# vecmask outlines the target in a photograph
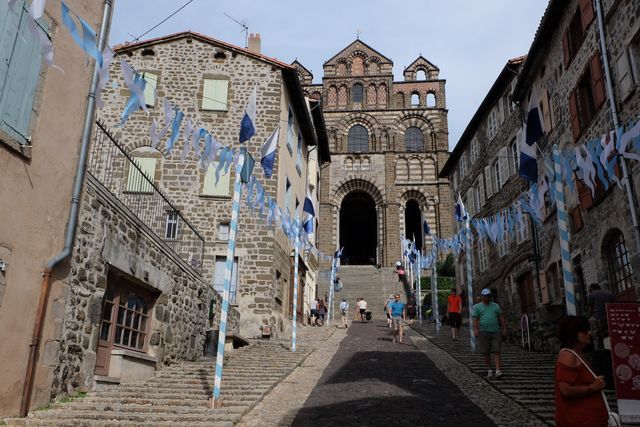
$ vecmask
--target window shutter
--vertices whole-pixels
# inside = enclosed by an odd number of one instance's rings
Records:
[[[547,90],[544,90],[541,99],[544,127],[545,133],[549,133],[552,128],[551,104],[550,103],[548,92]]]
[[[584,184],[582,180],[578,179],[576,181],[578,193],[579,202],[580,206],[583,210],[590,209],[593,205],[593,200],[590,189]]]
[[[153,107],[155,106],[158,75],[155,73],[145,71],[142,75],[146,83],[144,91],[145,103],[148,106]]]
[[[581,24],[584,32],[588,26],[594,19],[594,12],[592,2],[592,0],[579,0],[579,5],[581,16]]]
[[[633,78],[630,65],[629,58],[629,53],[626,49],[617,57],[615,66],[620,90],[620,95],[623,100],[628,96],[631,91],[633,87]]]
[[[203,96],[201,108],[205,110],[209,110],[226,111],[228,103],[228,80],[205,79],[203,86]]]
[[[578,139],[581,133],[580,124],[578,113],[576,92],[575,90],[570,93],[569,99],[569,106],[571,123],[572,133],[574,140]]]
[[[571,60],[570,54],[569,39],[569,32],[568,30],[564,32],[563,41],[563,60],[565,69],[569,67],[568,66]]]
[[[594,99],[594,103],[597,109],[605,102],[606,98],[606,93],[604,83],[603,72],[601,63],[598,52],[592,57],[590,66],[591,76]]]
[[[500,186],[502,187],[506,182],[510,176],[509,172],[508,157],[507,148],[503,146],[500,150],[498,154],[499,159],[498,160],[499,164],[500,178]]]
[[[42,60],[40,44],[31,34],[28,29],[28,15],[22,6],[25,2],[19,2],[13,7],[22,14],[4,16],[8,19],[19,19],[19,25],[16,37],[10,47],[11,53],[3,52],[0,56],[10,59],[0,100],[0,111],[1,117],[0,128],[23,145],[27,143],[36,89],[39,78]],[[5,22],[5,30],[10,30],[11,23]],[[2,40],[3,49],[9,45]],[[3,33],[3,38],[9,34]],[[17,30],[14,25],[12,31]]]
[[[16,40],[21,15],[24,4],[24,0],[16,2],[12,11],[7,1],[0,2],[0,96],[2,95],[4,86],[8,72],[11,58]]]
[[[493,186],[492,184],[493,182],[491,174],[491,165],[484,167],[484,173],[486,189],[487,197],[491,197],[493,194]]]

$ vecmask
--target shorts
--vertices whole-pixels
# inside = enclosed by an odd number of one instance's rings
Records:
[[[366,311],[366,309],[359,309],[361,315],[364,315]]]
[[[500,332],[484,332],[480,331],[478,338],[478,352],[482,354],[497,353],[501,353],[501,346],[502,342]]]
[[[311,309],[310,312],[310,316],[313,317],[318,317],[318,314],[317,309]]]
[[[344,318],[348,317],[347,316],[347,311],[343,310],[341,310],[341,316]]]
[[[394,330],[398,330],[401,329],[402,325],[402,317],[400,316],[392,316],[392,325]]]
[[[461,313],[451,312],[449,313],[448,314],[448,319],[449,323],[452,328],[459,329],[461,325]]]

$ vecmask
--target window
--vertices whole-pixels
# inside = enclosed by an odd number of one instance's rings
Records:
[[[423,134],[422,130],[417,127],[413,126],[406,129],[404,136],[405,143],[405,147],[406,151],[412,152],[423,151]]]
[[[364,126],[360,125],[355,125],[351,127],[348,133],[348,152],[368,152],[368,131]]]
[[[477,239],[478,253],[478,267],[480,272],[487,270],[488,266],[488,245],[486,239],[481,238]]]
[[[493,108],[495,109],[492,109],[488,117],[487,127],[488,137],[490,140],[494,138],[496,136],[498,128],[498,112],[497,108]]]
[[[515,227],[516,235],[516,244],[520,244],[524,242],[529,239],[529,233],[528,222],[526,218],[524,218],[521,226],[520,223],[516,221]]]
[[[223,296],[224,290],[224,282],[226,266],[226,256],[215,256],[214,284],[214,290]],[[230,303],[235,303],[237,294],[237,279],[238,261],[238,257],[234,257],[231,278],[229,299]]]
[[[327,104],[330,106],[335,106],[337,103],[337,89],[335,86],[331,86],[328,90],[327,95]]]
[[[145,104],[150,107],[154,107],[156,100],[156,93],[158,77],[158,74],[147,71],[142,72],[142,76],[146,83],[144,91]]]
[[[219,224],[218,233],[218,240],[227,241],[229,240],[230,224],[227,222],[222,222]]]
[[[176,240],[178,236],[178,230],[180,217],[177,210],[171,210],[167,212],[165,232],[165,240]]]
[[[293,111],[291,107],[290,106],[288,110],[287,131],[287,147],[290,153],[294,152],[293,151],[293,141],[295,137],[294,120],[294,116]]]
[[[231,194],[230,179],[231,172],[224,173],[224,170],[220,171],[218,180],[216,182],[216,177],[215,173],[219,162],[211,162],[205,175],[201,195],[205,196],[224,197],[230,197]]]
[[[473,195],[474,195],[473,199],[474,207],[474,212],[479,212],[481,208],[481,202],[480,189],[479,182],[477,181],[474,186],[473,191]]]
[[[498,254],[501,259],[503,257],[508,253],[509,249],[509,236],[508,231],[505,231],[505,235],[504,238],[498,241],[497,246]]]
[[[151,193],[153,190],[152,182],[154,182],[157,158],[137,157],[131,157],[138,167],[132,164],[129,164],[129,169],[126,190],[127,192],[144,193]]]
[[[395,96],[395,100],[396,108],[404,108],[405,106],[405,100],[404,93],[400,92],[397,92]]]
[[[518,137],[514,138],[510,144],[510,148],[509,150],[512,163],[513,172],[514,174],[518,174],[519,168],[519,160]]]
[[[286,179],[285,188],[285,206],[290,216],[291,214],[291,205],[292,191],[292,187],[290,182],[288,178]]]
[[[478,160],[479,154],[479,150],[478,143],[476,138],[473,138],[470,144],[470,159],[472,164],[476,162]]]
[[[143,350],[145,347],[147,332],[149,305],[143,297],[131,292],[126,295],[121,295],[118,299],[118,311],[116,319],[115,337],[113,342],[117,345],[130,348],[137,350]]]
[[[227,111],[228,107],[228,80],[218,79],[204,79],[203,88],[203,95],[201,107],[202,110],[223,111]]]
[[[494,191],[495,192],[499,191],[502,187],[501,183],[500,164],[500,159],[496,159],[493,163],[492,165],[493,173],[492,172],[493,178],[492,187]]]
[[[579,0],[579,7],[576,11],[567,29],[564,34],[563,39],[564,67],[567,68],[580,48],[584,39],[586,29],[593,20],[594,18],[594,12],[591,0]]]
[[[589,126],[597,111],[605,102],[606,97],[602,67],[598,52],[592,58],[576,87],[570,94],[569,99],[569,108],[570,112],[573,137],[577,140],[583,131]]]
[[[609,237],[605,245],[604,252],[606,254],[609,273],[610,286],[614,295],[618,296],[633,288],[632,275],[632,270],[630,262],[630,257],[626,247],[624,236],[619,230],[615,230]]]
[[[467,157],[465,152],[463,152],[460,158],[460,178],[461,182],[463,180],[466,173],[467,167]]]
[[[411,106],[414,107],[418,107],[420,104],[420,97],[418,92],[413,92],[411,95]]]
[[[426,98],[426,106],[432,108],[436,107],[437,106],[435,94],[430,92],[431,93],[427,93]]]
[[[360,84],[354,84],[352,88],[352,102],[355,103],[362,103],[363,101],[363,86]]]
[[[426,74],[425,70],[421,70],[423,69],[416,71],[416,80],[420,81],[422,80],[426,80]]]
[[[351,74],[354,76],[360,76],[364,74],[364,61],[362,57],[357,56],[355,57],[354,57],[352,61]]]
[[[28,28],[29,17],[25,7],[25,1],[19,0],[11,10],[8,2],[0,2],[0,120],[0,130],[7,136],[19,144],[25,145],[30,143],[29,132],[36,90],[40,74],[42,60],[40,44],[30,32]],[[44,22],[39,22],[43,27],[48,28]]]
[[[301,133],[298,130],[297,143],[297,149],[296,166],[296,170],[299,176],[301,176],[302,172],[303,149],[303,141]]]

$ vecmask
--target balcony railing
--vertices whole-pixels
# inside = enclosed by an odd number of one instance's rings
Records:
[[[97,120],[88,165],[88,172],[108,190],[134,215],[172,250],[196,270],[201,273],[205,242],[203,237],[190,223],[154,182],[153,177],[149,177],[138,162],[128,154],[118,141],[101,122]]]

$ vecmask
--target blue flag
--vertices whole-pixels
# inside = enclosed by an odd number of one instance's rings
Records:
[[[248,101],[241,123],[239,138],[239,142],[243,143],[249,140],[256,132],[255,126],[256,122],[256,104],[257,86],[254,86],[252,93]]]

